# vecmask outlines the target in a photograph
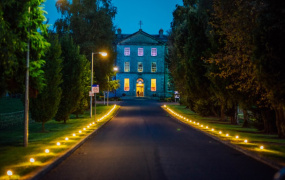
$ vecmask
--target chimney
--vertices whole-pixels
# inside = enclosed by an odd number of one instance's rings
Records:
[[[122,32],[121,28],[118,28],[117,31],[118,36],[120,37],[121,35],[121,30]]]
[[[159,32],[159,38],[163,38],[163,29],[160,29]]]

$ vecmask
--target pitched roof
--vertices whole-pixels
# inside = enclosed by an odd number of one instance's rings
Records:
[[[166,43],[167,41],[167,36],[163,35],[162,36],[158,35],[151,35],[145,32],[140,29],[140,30],[132,34],[116,34],[117,39],[116,40],[116,44],[123,45],[162,45]]]

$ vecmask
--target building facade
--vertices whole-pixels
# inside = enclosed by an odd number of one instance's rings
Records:
[[[172,95],[169,86],[168,78],[169,74],[165,63],[166,47],[167,36],[163,35],[163,30],[160,30],[158,35],[152,35],[148,34],[140,29],[139,31],[133,34],[129,35],[121,33],[121,29],[118,29],[116,47],[117,56],[115,65],[118,67],[118,71],[116,75],[116,79],[120,81],[120,88],[116,92],[116,97],[126,96],[149,97],[168,97]]]

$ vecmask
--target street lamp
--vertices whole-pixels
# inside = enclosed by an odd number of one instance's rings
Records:
[[[92,56],[91,69],[91,91],[92,93],[93,78],[93,64],[94,66],[93,61],[93,55],[95,54],[99,54],[104,57],[108,56],[107,55],[107,53],[105,52],[92,52]],[[92,96],[90,96],[90,118],[92,118]],[[94,117],[95,115],[95,121],[96,119],[96,94],[94,95],[95,97],[95,102],[94,100],[95,106],[95,112]]]

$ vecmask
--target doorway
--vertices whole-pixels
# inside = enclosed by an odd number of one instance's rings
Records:
[[[137,81],[136,88],[136,97],[144,97],[144,87],[143,80],[142,79],[138,79]]]

